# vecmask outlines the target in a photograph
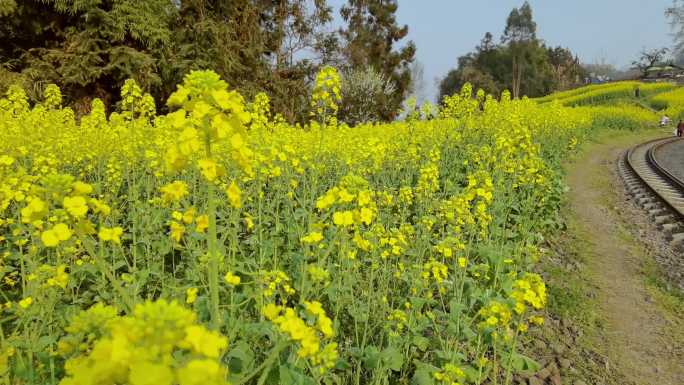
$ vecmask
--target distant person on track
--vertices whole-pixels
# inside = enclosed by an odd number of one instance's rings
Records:
[[[681,120],[680,120],[677,126],[677,128],[676,133],[677,137],[682,137],[682,135],[684,132],[684,122]]]
[[[670,124],[671,122],[671,120],[668,115],[664,115],[661,119],[660,122],[660,126],[663,127],[664,127]]]

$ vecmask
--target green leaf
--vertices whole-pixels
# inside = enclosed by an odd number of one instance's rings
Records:
[[[381,359],[381,355],[379,350],[374,346],[370,346],[365,349],[363,359],[364,367],[369,370],[376,369],[379,365]]]
[[[430,340],[427,338],[423,336],[414,336],[412,340],[413,345],[414,345],[421,351],[426,351],[429,346],[429,344]]]
[[[56,342],[59,336],[55,335],[48,335],[46,336],[42,336],[39,338],[37,344],[33,348],[37,351],[45,350],[50,345]]]
[[[540,367],[539,363],[528,357],[524,355],[514,352],[509,356],[510,364],[510,369],[516,372],[534,372],[539,371]]]
[[[469,366],[462,367],[462,369],[465,375],[468,382],[477,382],[481,375],[479,370],[473,367],[468,365]],[[485,368],[482,373],[486,372]],[[484,377],[484,374],[481,376]]]
[[[433,373],[439,370],[439,368],[429,364],[422,362],[418,360],[413,360],[413,364],[415,365],[416,369],[414,375],[411,380],[411,385],[435,385]]]
[[[231,374],[238,374],[248,372],[253,367],[254,361],[254,353],[248,344],[244,340],[234,344],[234,348],[227,354],[229,365],[229,370]]]
[[[467,325],[462,324],[461,327],[461,333],[466,339],[471,341],[477,338],[478,334],[474,331]]]
[[[382,351],[381,356],[383,362],[383,366],[387,367],[394,371],[400,371],[402,367],[403,363],[403,355],[399,350],[394,347],[388,347]]]
[[[315,380],[305,375],[295,368],[290,367],[289,365],[281,365],[279,368],[280,385],[314,385],[316,384]]]
[[[450,319],[455,320],[460,317],[463,311],[467,307],[462,303],[455,299],[454,299],[449,302],[449,313]]]
[[[435,385],[433,374],[427,369],[420,369],[415,371],[414,375],[411,380],[412,385]]]

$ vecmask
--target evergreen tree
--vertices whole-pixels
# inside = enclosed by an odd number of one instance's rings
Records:
[[[518,98],[520,95],[522,81],[526,66],[530,65],[534,49],[538,46],[538,41],[536,37],[536,30],[537,26],[533,19],[532,10],[529,3],[527,1],[519,8],[514,8],[508,17],[502,40],[503,43],[508,43],[511,56],[511,91],[514,98]]]
[[[345,53],[349,66],[355,68],[371,67],[392,81],[397,91],[392,95],[386,96],[382,104],[384,109],[380,113],[386,119],[394,119],[405,97],[410,90],[411,82],[411,72],[409,66],[415,56],[415,46],[411,41],[397,51],[394,46],[408,35],[408,26],[398,26],[395,15],[398,8],[397,0],[349,0],[347,4],[341,8],[341,15],[347,23],[347,28],[340,32],[346,41]]]
[[[169,20],[174,17],[176,9],[170,0],[150,0],[142,2],[135,0],[76,1],[72,0],[25,0],[8,7],[6,1],[0,16],[0,39],[5,42],[0,49],[0,61],[7,68],[26,77],[34,84],[56,83],[62,87],[65,93],[80,110],[88,109],[92,95],[111,103],[115,99],[119,89],[127,78],[133,78],[146,88],[161,84],[153,51],[169,41],[171,32],[168,26]]]
[[[326,33],[322,28],[332,20],[332,10],[324,0],[101,0],[92,1],[72,0],[0,0],[0,38],[7,43],[0,46],[0,92],[11,83],[25,79],[26,85],[56,83],[61,86],[69,104],[79,106],[80,113],[88,109],[90,97],[99,96],[109,107],[117,102],[120,87],[127,78],[133,78],[146,90],[153,94],[162,108],[166,99],[189,71],[195,69],[212,69],[219,73],[230,85],[249,97],[265,90],[271,97],[274,109],[292,121],[306,116],[310,85],[320,66],[338,60],[339,42],[336,33]]]

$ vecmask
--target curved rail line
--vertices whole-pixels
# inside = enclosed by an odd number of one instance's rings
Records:
[[[657,157],[658,150],[667,145],[683,139],[675,138],[661,138],[638,145],[623,153],[618,163],[618,170],[624,181],[628,192],[635,202],[644,209],[660,229],[664,231],[672,246],[684,250],[684,182],[672,174],[659,163]]]

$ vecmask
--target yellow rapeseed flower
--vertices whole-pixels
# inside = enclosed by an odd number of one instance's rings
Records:
[[[190,325],[185,330],[186,334],[184,342],[190,349],[197,353],[210,358],[218,358],[221,352],[227,348],[228,344],[227,339],[216,332],[206,330],[203,326],[197,325]]]
[[[192,304],[196,301],[198,292],[198,289],[193,287],[194,288],[188,288],[186,291],[186,303],[188,304]]]
[[[198,161],[198,165],[202,174],[207,180],[211,182],[215,181],[218,177],[222,176],[224,173],[222,169],[219,164],[215,161],[211,159],[202,159]]]
[[[195,208],[191,208],[187,210],[186,211],[186,212],[182,214],[181,218],[176,220],[182,220],[184,223],[189,225],[193,222],[196,211]]]
[[[130,385],[172,385],[174,381],[174,376],[171,368],[164,364],[147,362],[148,361],[136,362],[131,367],[129,377]]]
[[[73,183],[72,188],[74,193],[78,195],[88,195],[92,193],[93,191],[93,186],[89,184],[79,181]]]
[[[106,228],[108,227],[101,227],[98,236],[100,240],[105,241],[111,241],[112,243],[119,244],[121,243],[121,236],[123,233],[123,229],[120,227]]]
[[[28,308],[33,302],[33,300],[31,296],[24,298],[18,302],[19,306],[24,309]]]
[[[233,180],[226,190],[227,197],[230,204],[233,208],[238,208],[242,207],[241,198],[242,192],[236,183]]]
[[[175,222],[171,222],[170,227],[170,234],[171,238],[175,240],[176,242],[180,242],[181,239],[185,232],[185,227],[179,223],[174,221]]]
[[[208,227],[209,223],[209,220],[208,215],[200,215],[202,216],[198,216],[195,220],[195,227],[197,232],[200,233],[204,233]]]
[[[313,244],[320,242],[324,238],[321,232],[314,231],[305,236],[301,238],[302,243]]]
[[[63,199],[63,206],[67,211],[71,215],[76,218],[83,218],[87,214],[88,210],[87,202],[85,198],[81,196],[77,196],[71,197],[68,196]]]
[[[193,359],[185,366],[177,370],[178,385],[225,385],[225,374],[226,370],[219,365],[215,360],[205,359]]]
[[[162,200],[167,203],[176,202],[180,200],[188,194],[188,187],[186,183],[182,181],[175,181],[171,183],[164,186],[160,189],[162,193]]]
[[[47,230],[41,233],[41,240],[46,247],[56,247],[59,243],[59,239],[57,235],[54,230]]]
[[[335,212],[333,215],[333,223],[338,226],[344,227],[353,226],[354,224],[354,217],[352,212],[350,211],[342,211],[340,212]]]

